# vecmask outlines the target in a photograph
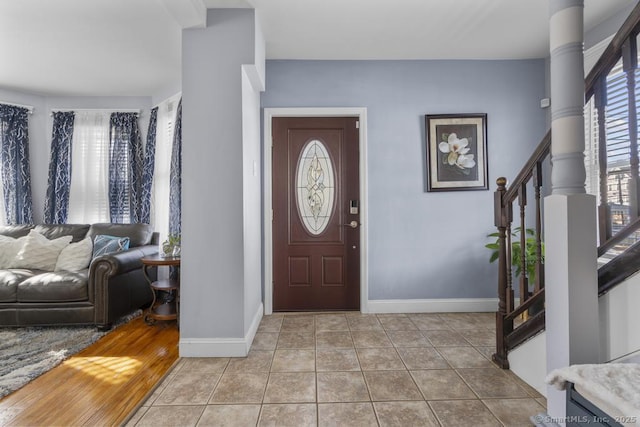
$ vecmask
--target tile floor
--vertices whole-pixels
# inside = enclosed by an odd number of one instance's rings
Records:
[[[247,358],[183,358],[129,421],[130,426],[369,426],[509,426],[532,425],[528,417],[545,411],[545,399],[509,371],[499,369],[489,360],[495,344],[494,313],[393,314],[364,314],[347,312],[327,314],[313,313],[269,315],[263,318]]]

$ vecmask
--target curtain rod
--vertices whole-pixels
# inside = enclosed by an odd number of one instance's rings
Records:
[[[128,112],[137,113],[141,115],[143,109],[121,109],[117,108],[101,109],[74,108],[73,108],[51,108],[51,115],[53,115],[53,112],[81,112],[85,111],[94,112]]]
[[[2,101],[0,101],[0,104],[2,104],[14,106],[27,109],[29,114],[32,114],[34,110],[34,107],[29,105],[25,105],[21,104],[8,102]]]

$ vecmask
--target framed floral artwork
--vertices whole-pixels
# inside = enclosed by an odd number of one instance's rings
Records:
[[[440,191],[487,190],[488,186],[486,114],[442,114],[425,116],[427,173],[427,191],[431,192]]]

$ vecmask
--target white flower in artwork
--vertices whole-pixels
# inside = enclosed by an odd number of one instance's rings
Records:
[[[476,164],[473,154],[460,154],[457,159],[456,162],[456,166],[457,166],[462,169],[468,169],[473,168]]]
[[[470,150],[468,146],[469,142],[467,138],[459,139],[456,133],[452,133],[448,135],[447,141],[443,141],[439,143],[438,147],[441,152],[448,155],[443,159],[443,162],[451,166],[456,166],[462,169],[475,167],[474,154],[467,154]]]

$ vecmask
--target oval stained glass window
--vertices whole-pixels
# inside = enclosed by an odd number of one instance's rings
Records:
[[[296,168],[296,203],[301,220],[307,232],[314,236],[322,233],[326,228],[333,212],[335,193],[335,179],[332,161],[324,144],[318,140],[311,140],[304,146]]]

